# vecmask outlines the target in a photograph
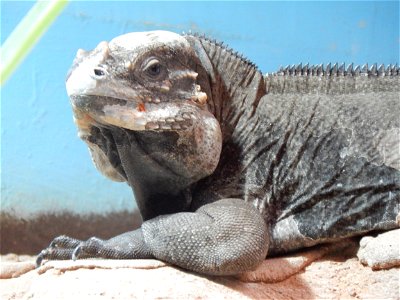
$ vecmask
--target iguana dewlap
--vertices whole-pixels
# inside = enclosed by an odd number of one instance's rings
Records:
[[[171,32],[156,31],[126,34],[100,44],[92,51],[78,51],[66,83],[80,137],[88,144],[96,168],[110,179],[127,182],[132,188],[144,222],[141,228],[104,241],[96,238],[84,242],[63,236],[57,238],[38,256],[38,264],[44,259],[63,259],[92,257],[115,258],[156,258],[199,273],[221,275],[235,274],[254,269],[269,254],[281,253],[372,231],[397,228],[396,217],[399,213],[400,187],[400,105],[399,101],[400,79],[398,66],[379,67],[309,66],[288,67],[276,73],[263,76],[252,63],[221,44],[195,35],[179,35]]]

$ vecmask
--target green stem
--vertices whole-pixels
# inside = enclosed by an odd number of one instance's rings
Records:
[[[0,77],[1,85],[3,85],[39,39],[61,12],[68,2],[65,0],[54,0],[52,1],[37,1],[24,18],[20,22],[3,44],[0,50],[1,64],[1,70]]]

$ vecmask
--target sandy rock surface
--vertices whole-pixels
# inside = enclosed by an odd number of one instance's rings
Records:
[[[357,255],[361,263],[370,267],[375,270],[389,268],[400,265],[400,229],[399,229],[381,233],[377,237],[367,236],[363,237],[360,242],[360,246]]]
[[[334,253],[326,251],[328,248],[321,247],[284,257],[267,259],[257,271],[263,273],[262,280],[268,282],[242,282],[260,278],[259,274],[246,274],[238,278],[201,276],[176,268],[156,260],[133,260],[129,261],[101,260],[61,261],[47,262],[38,269],[32,269],[34,257],[22,257],[14,255],[1,256],[1,270],[2,278],[9,277],[0,281],[0,299],[140,299],[153,299],[157,298],[180,299],[339,299],[400,299],[399,283],[400,268],[375,271],[361,264],[356,257],[354,249],[341,250]],[[14,269],[4,267],[14,263]]]

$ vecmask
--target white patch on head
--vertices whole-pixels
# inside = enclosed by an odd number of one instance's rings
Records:
[[[95,89],[97,85],[97,80],[92,76],[94,66],[100,62],[101,57],[95,56],[80,63],[78,67],[71,74],[66,83],[66,88],[68,96],[75,95],[84,94],[91,90]]]
[[[166,31],[151,31],[147,32],[138,32],[128,33],[117,37],[110,41],[109,47],[112,51],[115,46],[123,48],[130,51],[134,51],[151,45],[157,46],[158,45],[169,45],[173,46],[180,45],[185,48],[190,48],[190,46],[186,39],[180,35],[172,32]]]

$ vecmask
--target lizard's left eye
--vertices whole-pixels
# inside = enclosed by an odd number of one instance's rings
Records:
[[[151,59],[151,60],[147,62],[144,68],[145,73],[152,78],[157,79],[159,78],[162,73],[163,69],[161,64],[160,63],[157,59]]]
[[[161,68],[159,64],[155,64],[153,65],[147,69],[148,73],[151,75],[156,76],[160,74]]]

